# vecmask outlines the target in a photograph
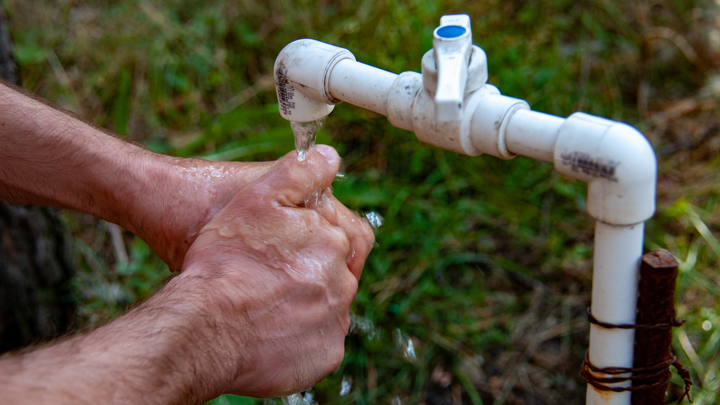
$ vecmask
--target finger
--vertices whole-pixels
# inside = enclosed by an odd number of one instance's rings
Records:
[[[340,163],[340,158],[334,148],[326,145],[316,145],[307,151],[305,160],[298,161],[296,152],[290,152],[273,165],[256,183],[266,196],[274,199],[282,205],[289,206],[306,206],[309,202],[318,200],[325,189],[331,185],[339,169]]]
[[[342,229],[348,239],[350,246],[347,258],[347,266],[357,280],[360,278],[364,264],[374,244],[375,238],[372,230],[367,221],[355,213],[351,211],[341,203],[330,193],[326,191],[324,202],[316,208],[316,211],[322,215],[329,223]]]

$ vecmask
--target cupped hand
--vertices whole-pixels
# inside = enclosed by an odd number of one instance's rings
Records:
[[[201,318],[206,320],[208,350],[197,369],[225,376],[219,391],[258,397],[285,395],[308,388],[338,367],[344,357],[344,340],[350,325],[349,308],[355,296],[362,268],[374,242],[374,236],[368,224],[332,197],[330,186],[341,162],[334,149],[320,144],[312,148],[304,161],[298,161],[295,152],[290,153],[276,163],[263,175],[250,183],[206,224],[187,253],[182,274],[172,281],[189,286],[189,295],[201,294]]]

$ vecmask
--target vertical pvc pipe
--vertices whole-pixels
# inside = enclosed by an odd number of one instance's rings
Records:
[[[592,299],[591,310],[594,317],[600,321],[613,324],[635,324],[639,268],[642,251],[644,228],[644,223],[626,226],[616,226],[597,221],[595,232],[594,263],[592,286]],[[633,351],[635,330],[629,329],[607,329],[591,324],[589,355],[591,363],[600,368],[615,367],[631,368],[633,364]],[[631,400],[631,392],[600,391],[588,384],[587,391],[587,405],[629,405]],[[623,383],[617,383],[616,386],[630,386],[630,381]],[[597,375],[602,378],[610,376]]]

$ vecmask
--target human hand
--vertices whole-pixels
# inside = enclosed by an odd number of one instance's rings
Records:
[[[346,208],[333,197],[329,188],[337,172],[340,160],[334,149],[320,144],[309,150],[306,161],[298,162],[294,151],[289,153],[263,175],[251,183],[207,223],[188,252],[181,275],[171,281],[189,287],[187,299],[202,301],[202,318],[207,320],[203,342],[207,348],[195,369],[226,378],[214,383],[226,392],[259,397],[270,397],[290,394],[308,388],[338,367],[344,358],[344,340],[350,325],[349,309],[356,292],[363,265],[374,243],[374,236],[368,224]]]
[[[145,241],[160,258],[167,263],[172,271],[180,271],[187,250],[196,239],[201,228],[249,183],[263,175],[274,162],[215,162],[189,158],[184,159],[155,154],[150,154],[146,168],[145,183],[132,192],[136,197],[130,198],[125,209],[125,217],[121,224]]]
[[[309,151],[305,162],[298,162],[294,151],[275,163],[266,173],[247,183],[202,229],[187,254],[181,273],[145,302],[107,325],[45,346],[25,354],[0,359],[0,394],[5,402],[22,404],[128,403],[201,403],[226,392],[261,397],[285,395],[306,389],[339,366],[343,359],[344,339],[350,325],[349,310],[365,260],[375,240],[369,225],[340,204],[329,191],[340,161],[333,148],[318,145]],[[117,186],[120,195],[128,190]]]

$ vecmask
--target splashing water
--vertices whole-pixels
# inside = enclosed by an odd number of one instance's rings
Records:
[[[365,216],[367,219],[369,223],[372,228],[376,229],[382,226],[384,221],[383,217],[377,213],[373,211],[366,213]]]
[[[312,405],[318,405],[318,402],[314,400],[314,392],[311,390],[307,390],[309,391],[306,391],[303,397],[303,402],[304,400],[305,404]]]
[[[289,396],[283,397],[282,396],[282,401],[284,405],[304,405],[304,402],[301,394],[300,393],[296,393]]]
[[[300,161],[304,161],[306,152],[314,145],[317,131],[324,125],[325,117],[319,120],[308,122],[290,122],[291,127],[294,134],[295,142],[295,146],[299,162]]]
[[[306,391],[304,396],[300,393],[293,394],[289,396],[283,397],[281,398],[284,405],[318,405],[318,402],[314,400],[314,395],[311,389]]]
[[[341,383],[340,392],[339,394],[341,397],[349,394],[352,388],[352,377],[347,375],[344,375]]]
[[[400,329],[395,329],[394,333],[394,338],[396,347],[402,354],[405,360],[412,362],[417,361],[417,358],[412,340],[408,335],[403,333]]]
[[[401,405],[401,401],[398,395],[391,401],[391,405]]]
[[[370,320],[364,317],[360,317],[351,311],[350,313],[351,321],[351,325],[349,331],[350,333],[365,334],[369,340],[373,340],[381,338],[381,330],[375,327],[374,323]]]

